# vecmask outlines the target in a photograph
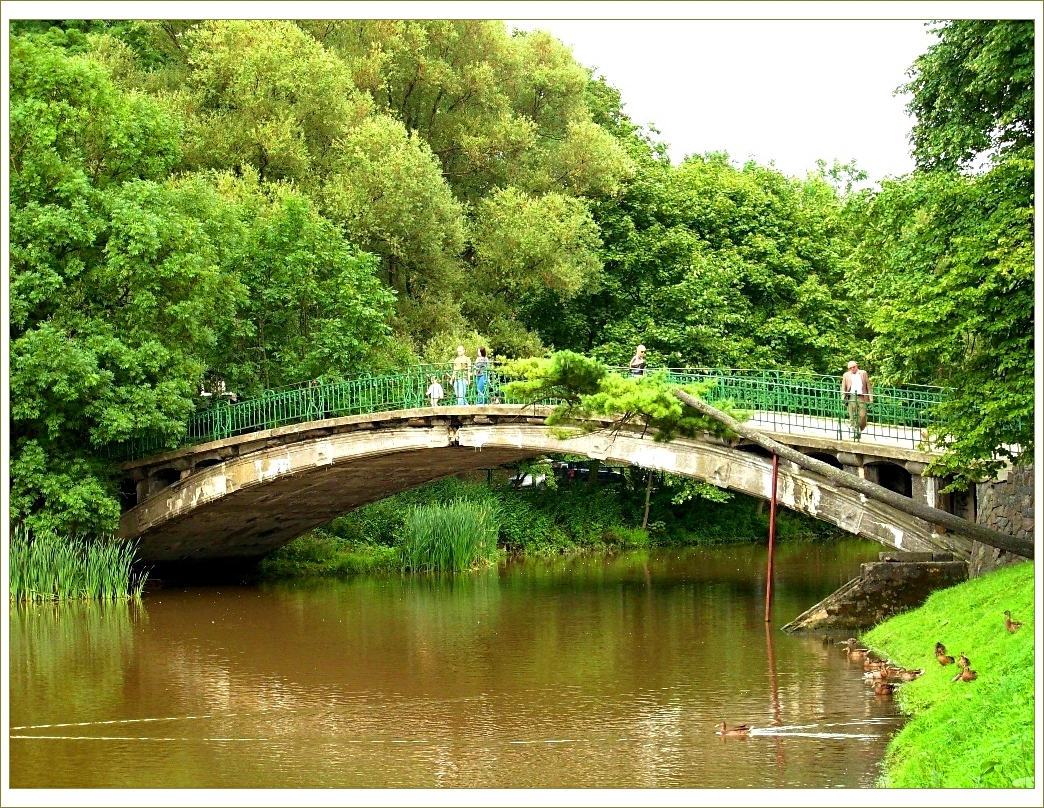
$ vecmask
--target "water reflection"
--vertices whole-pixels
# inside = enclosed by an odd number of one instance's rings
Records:
[[[893,705],[878,703],[862,684],[862,670],[818,638],[788,637],[775,629],[857,573],[859,562],[875,558],[878,546],[857,542],[777,546],[773,625],[764,623],[764,548],[747,547],[641,553],[615,558],[570,558],[514,564],[453,580],[391,577],[277,586],[164,590],[148,598],[146,610],[68,612],[56,617],[43,610],[12,611],[11,785],[25,786],[241,787],[821,787],[873,785],[888,736],[899,724]],[[719,738],[713,728],[720,720],[754,725],[751,738]]]

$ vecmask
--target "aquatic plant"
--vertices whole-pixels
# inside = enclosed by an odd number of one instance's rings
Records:
[[[134,569],[135,544],[114,538],[63,538],[51,531],[32,532],[22,524],[14,526],[10,539],[10,599],[17,602],[39,601],[140,599],[148,576],[147,571]]]
[[[459,572],[468,569],[477,561],[488,560],[495,556],[499,528],[496,508],[488,502],[477,502],[460,499],[449,503],[413,507],[408,514],[405,523],[401,558],[403,571]]]

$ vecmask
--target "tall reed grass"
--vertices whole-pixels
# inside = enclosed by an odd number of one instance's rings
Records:
[[[17,602],[61,601],[66,600],[103,600],[140,599],[149,573],[134,570],[135,544],[116,539],[59,538],[53,531],[32,532],[22,524],[12,530],[10,541],[10,599]]]
[[[499,530],[496,506],[488,502],[476,502],[459,499],[446,504],[425,505],[412,507],[406,516],[401,558],[403,571],[459,572],[471,568],[476,562],[491,559],[496,555],[496,543]]]

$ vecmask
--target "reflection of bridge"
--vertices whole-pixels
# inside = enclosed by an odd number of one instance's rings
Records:
[[[771,465],[760,448],[740,440],[727,442],[711,437],[660,444],[634,431],[597,432],[560,442],[542,424],[548,410],[507,403],[424,406],[423,392],[431,367],[410,373],[272,392],[256,399],[214,407],[195,416],[181,447],[124,464],[134,490],[125,493],[136,502],[121,519],[121,535],[139,540],[139,555],[148,561],[261,556],[302,533],[356,507],[432,480],[471,469],[487,468],[546,453],[568,453],[674,472],[758,497],[770,497]],[[876,389],[871,425],[858,441],[852,439],[833,377],[735,373],[699,375],[718,384],[706,397],[712,401],[728,398],[754,411],[750,424],[784,443],[925,503],[968,516],[967,497],[939,495],[940,481],[920,475],[933,456],[917,447],[925,409],[939,393],[925,389]],[[832,484],[814,474],[782,462],[779,479],[780,503],[892,547],[908,550],[941,550],[967,557],[971,543],[958,536],[937,533],[929,524]],[[490,399],[503,401],[498,379],[493,378]],[[674,382],[697,380],[691,372],[672,374]]]

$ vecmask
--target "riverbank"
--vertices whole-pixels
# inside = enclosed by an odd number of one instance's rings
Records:
[[[892,618],[863,635],[862,640],[874,652],[910,669],[925,668],[925,675],[900,687],[895,696],[901,709],[913,717],[888,745],[881,786],[896,788],[1034,788],[1034,627],[1035,623],[1034,564],[1021,563],[934,593],[922,607]],[[966,654],[978,677],[973,681],[952,681],[958,665],[939,665],[934,652],[936,642],[942,642],[950,656]],[[1005,625],[1005,609],[1024,625],[1012,634]]]
[[[590,486],[581,482],[550,488],[515,489],[506,484],[453,478],[441,480],[365,506],[297,539],[262,560],[258,571],[265,579],[366,574],[400,570],[405,521],[413,508],[465,501],[495,510],[500,556],[543,557],[579,553],[609,553],[651,547],[767,542],[768,510],[758,500],[735,493],[722,502],[697,497],[675,504],[670,489],[657,490],[652,494],[649,525],[643,530],[644,485]],[[839,535],[839,529],[796,513],[780,510],[777,519],[777,539],[826,539]]]

